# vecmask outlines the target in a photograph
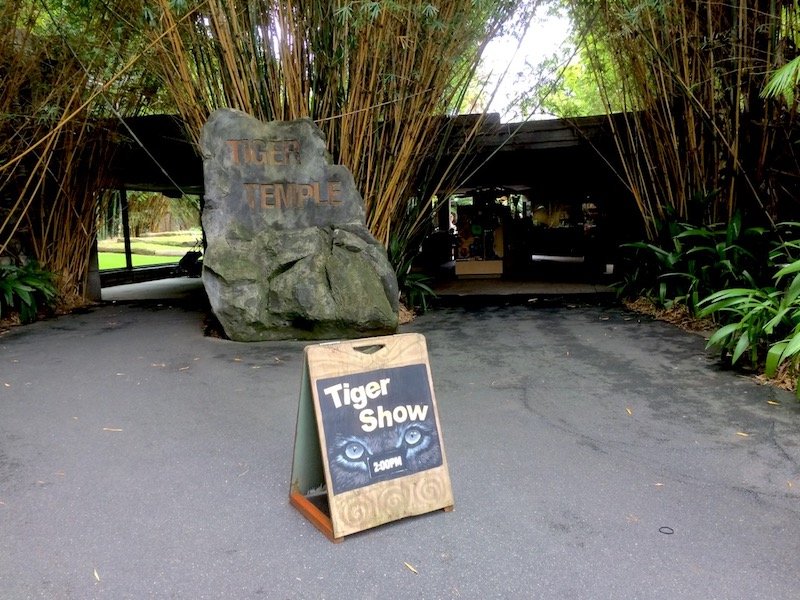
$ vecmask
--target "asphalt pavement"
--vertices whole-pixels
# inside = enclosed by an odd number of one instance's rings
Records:
[[[426,337],[456,510],[408,518],[331,543],[287,502],[305,342],[238,343],[208,336],[204,304],[190,296],[165,301],[106,303],[81,312],[0,333],[0,599],[288,598],[333,599],[398,598],[778,599],[800,597],[800,408],[793,395],[723,369],[704,349],[703,337],[608,306],[512,306],[440,308],[401,328]]]

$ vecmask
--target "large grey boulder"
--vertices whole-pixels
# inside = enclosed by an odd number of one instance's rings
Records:
[[[364,204],[350,173],[344,166],[331,164],[321,132],[311,120],[263,123],[237,110],[215,110],[204,127],[201,140],[204,163],[205,190],[203,222],[207,245],[203,261],[203,281],[213,311],[230,339],[241,341],[288,339],[321,339],[394,333],[398,323],[398,286],[383,246],[374,239],[365,225]]]

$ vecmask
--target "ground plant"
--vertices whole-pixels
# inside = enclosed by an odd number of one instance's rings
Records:
[[[800,228],[797,223],[781,223],[774,229],[742,226],[740,217],[736,214],[730,222],[710,227],[699,227],[677,222],[664,223],[660,242],[637,242],[626,245],[625,276],[617,285],[617,292],[626,297],[647,297],[656,305],[667,309],[686,308],[691,316],[698,319],[710,319],[718,326],[708,339],[707,347],[718,352],[723,363],[752,372],[763,372],[768,379],[781,372],[794,383],[800,358]]]
[[[716,292],[701,301],[698,317],[712,316],[722,325],[708,340],[708,347],[719,351],[723,359],[735,365],[741,360],[748,369],[762,369],[767,377],[773,377],[784,367],[796,379],[800,349],[800,261],[797,257],[800,240],[777,243],[770,255],[770,265],[773,271],[771,285],[761,285],[752,280],[750,286],[725,289]],[[795,382],[796,393],[800,394],[800,390]]]
[[[22,323],[28,323],[36,319],[39,311],[53,307],[57,292],[51,273],[40,268],[37,263],[32,261],[21,266],[13,265],[0,265],[0,319],[7,319],[12,318],[16,315]]]
[[[621,255],[622,261],[621,268],[622,278],[615,286],[620,296],[630,297],[647,296],[660,307],[669,308],[676,304],[685,305],[692,314],[697,313],[699,302],[708,295],[727,288],[769,281],[770,247],[771,232],[762,227],[744,227],[741,214],[737,212],[729,222],[703,226],[694,225],[676,220],[674,213],[657,223],[658,236],[655,240],[634,242],[623,245]]]
[[[775,287],[751,287],[747,288],[733,288],[715,292],[702,301],[699,316],[714,316],[725,324],[708,339],[707,347],[719,349],[724,359],[735,365],[745,356],[749,368],[756,369],[762,360],[768,348],[773,335],[791,325],[792,305],[797,293],[796,289],[783,290]]]
[[[414,261],[418,254],[419,239],[405,235],[394,234],[391,238],[387,251],[389,262],[394,268],[400,294],[400,301],[409,309],[413,311],[426,312],[431,301],[436,298],[436,294],[431,285],[433,281],[432,277],[414,267]],[[413,222],[412,218],[407,222]]]

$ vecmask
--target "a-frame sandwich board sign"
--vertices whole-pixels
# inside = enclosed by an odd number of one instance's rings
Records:
[[[453,508],[453,496],[424,336],[412,333],[312,345],[305,347],[291,479],[290,502],[332,541],[341,541],[345,536],[392,521],[441,509],[447,511]]]

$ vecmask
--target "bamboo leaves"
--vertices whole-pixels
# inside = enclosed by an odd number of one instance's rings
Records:
[[[518,3],[497,0],[478,2],[472,11],[456,0],[434,4],[425,0],[309,1],[253,0],[244,8],[232,0],[210,0],[204,4],[203,17],[186,26],[166,31],[152,30],[152,36],[164,35],[165,42],[159,51],[166,67],[161,74],[181,112],[196,137],[210,111],[223,106],[239,108],[262,120],[311,117],[324,129],[335,162],[346,165],[353,173],[366,204],[368,224],[376,237],[386,245],[402,219],[406,203],[417,194],[417,177],[425,153],[421,147],[436,138],[438,123],[435,117],[445,112],[469,81],[461,75],[477,63],[482,42],[496,32]],[[168,0],[158,0],[162,23],[177,22]],[[200,81],[222,93],[206,94]]]
[[[768,98],[783,97],[789,106],[794,106],[795,100],[795,90],[800,79],[800,55],[779,68],[773,72],[761,93],[762,98]]]

